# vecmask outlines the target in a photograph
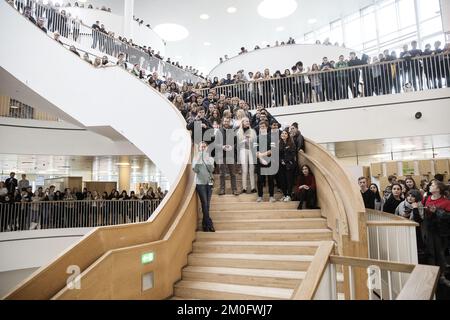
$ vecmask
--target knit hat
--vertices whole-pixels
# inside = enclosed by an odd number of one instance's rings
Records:
[[[412,189],[408,191],[408,195],[409,194],[415,198],[416,202],[420,202],[422,201],[422,197],[420,191],[415,189]]]

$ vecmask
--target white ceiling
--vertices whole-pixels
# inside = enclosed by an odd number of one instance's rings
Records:
[[[295,12],[288,17],[275,20],[263,18],[257,12],[257,7],[263,0],[139,0],[135,0],[135,15],[151,25],[152,27],[163,23],[177,23],[187,28],[190,34],[187,38],[178,42],[168,42],[166,51],[168,56],[172,57],[181,56],[180,62],[199,68],[205,73],[209,72],[218,62],[220,56],[227,54],[231,57],[237,54],[242,46],[252,50],[256,44],[261,45],[264,40],[272,44],[277,40],[286,41],[290,36],[297,38],[310,31],[342,16],[353,12],[374,2],[376,0],[297,0],[298,6]],[[105,5],[111,8],[114,13],[123,14],[123,0],[87,0],[97,6]],[[228,14],[226,9],[231,6],[238,8],[235,14]],[[209,20],[200,19],[200,14],[209,14]],[[314,24],[308,24],[308,20],[313,18],[318,21]],[[276,31],[277,27],[284,27],[284,31]],[[211,46],[205,46],[204,42],[209,42]]]

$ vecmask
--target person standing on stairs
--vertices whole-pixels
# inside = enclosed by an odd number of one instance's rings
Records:
[[[203,216],[202,223],[202,227],[204,232],[215,232],[214,226],[209,214],[210,202],[212,194],[213,180],[214,163],[214,159],[208,154],[207,149],[207,143],[203,141],[199,145],[199,152],[195,157],[192,164],[193,170],[196,174],[196,190],[200,198]]]
[[[219,195],[224,195],[226,190],[225,181],[225,176],[227,169],[230,176],[232,193],[235,195],[239,195],[237,190],[235,169],[236,157],[236,137],[235,132],[231,125],[231,118],[225,117],[222,121],[222,126],[217,132],[214,140],[216,148],[216,155],[218,156],[222,155],[222,159],[216,160],[219,166],[220,176],[220,188]],[[220,153],[220,149],[224,150]]]
[[[247,175],[250,174],[251,193],[256,193],[255,184],[255,180],[254,169],[256,160],[253,151],[253,146],[256,141],[256,134],[255,130],[250,127],[250,122],[248,118],[244,117],[241,121],[241,125],[237,132],[237,140],[239,161],[242,167],[242,186],[243,188],[242,193],[247,193]]]
[[[263,188],[267,177],[269,189],[269,202],[275,202],[274,193],[274,175],[265,173],[263,168],[267,168],[271,167],[272,153],[272,147],[275,147],[275,145],[271,143],[272,139],[269,131],[268,130],[269,125],[267,121],[263,121],[259,123],[259,133],[257,137],[256,151],[257,165],[256,169],[257,173],[257,181],[258,195],[257,202],[262,202],[263,198]],[[277,136],[278,132],[274,134]]]
[[[375,196],[373,192],[368,188],[367,178],[365,177],[361,177],[359,178],[358,179],[358,183],[360,187],[360,189],[361,195],[363,199],[365,208],[374,209],[375,209]]]
[[[288,130],[288,128],[281,133],[281,137],[279,145],[279,159],[280,163],[279,170],[279,180],[284,197],[280,200],[286,202],[291,201],[291,195],[293,186],[295,166],[296,166],[296,148]]]

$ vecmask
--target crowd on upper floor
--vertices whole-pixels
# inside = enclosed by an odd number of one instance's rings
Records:
[[[66,188],[63,190],[57,190],[53,184],[47,188],[39,187],[33,192],[30,182],[23,173],[20,180],[15,178],[15,172],[11,172],[9,178],[4,181],[0,181],[0,203],[5,204],[50,201],[59,201],[104,200],[162,200],[168,192],[167,190],[163,191],[159,186],[155,190],[151,187],[146,190],[140,187],[139,192],[131,191],[129,193],[125,190],[120,192],[114,188],[109,194],[105,191],[101,193],[96,190],[89,190],[86,188],[79,190],[76,188]]]

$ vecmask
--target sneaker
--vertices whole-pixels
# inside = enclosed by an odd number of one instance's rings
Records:
[[[287,197],[283,196],[278,200],[281,202],[285,201],[285,198]]]
[[[262,197],[258,197],[256,201],[258,202],[262,202],[263,198],[262,200]]]
[[[211,232],[215,232],[215,228],[212,226],[208,228],[208,231]]]
[[[274,197],[270,197],[269,199],[269,203],[270,201],[271,203],[276,202],[275,198]]]
[[[225,190],[220,190],[219,195],[219,196],[224,195],[225,195]]]
[[[242,192],[240,192],[244,194],[248,192],[247,191],[246,189],[242,189]]]
[[[291,201],[291,197],[290,196],[286,196],[283,201],[286,202],[287,202]]]
[[[251,192],[252,193],[257,193],[257,190],[256,189],[252,189]]]
[[[240,195],[240,194],[236,189],[235,191],[234,189],[233,194],[236,196]]]

